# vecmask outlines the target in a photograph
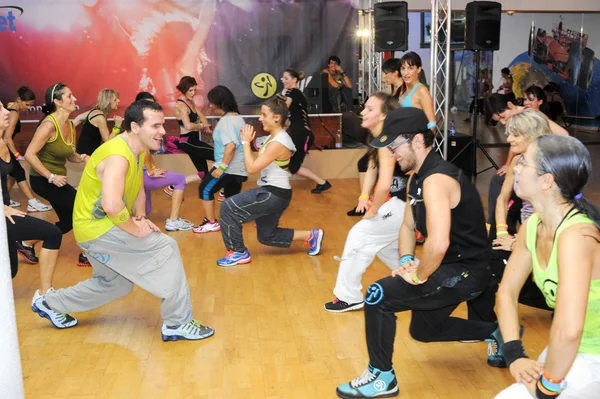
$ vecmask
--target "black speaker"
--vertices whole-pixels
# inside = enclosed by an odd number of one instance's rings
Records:
[[[501,3],[488,1],[469,2],[466,7],[465,49],[470,50],[475,50],[490,51],[499,50],[500,38],[501,13],[502,9]]]
[[[331,105],[329,101],[328,84],[328,73],[320,73],[312,76],[312,79],[304,89],[304,94],[307,100],[308,106],[307,110],[309,114],[326,113],[331,113]]]
[[[470,178],[471,180],[474,174],[474,165],[475,147],[472,136],[460,133],[457,133],[453,136],[448,136],[447,156],[447,160],[457,166]]]
[[[381,52],[390,51],[406,51],[408,48],[408,35],[409,31],[408,12],[408,6],[406,1],[392,1],[390,2],[374,3],[375,46],[375,51]]]

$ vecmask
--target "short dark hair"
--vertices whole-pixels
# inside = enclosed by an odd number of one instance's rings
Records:
[[[156,100],[154,96],[150,93],[146,91],[141,91],[143,92],[138,93],[135,98],[135,101],[146,100],[148,100],[156,102]]]
[[[508,103],[511,102],[510,97],[502,94],[497,93],[493,93],[485,99],[485,107],[490,116],[495,114],[499,114],[505,111],[508,107]]]
[[[511,74],[511,73],[509,68],[506,67],[501,69],[501,73],[505,74],[510,76]]]
[[[185,76],[180,79],[179,84],[175,87],[183,94],[185,94],[191,87],[196,86],[197,86],[197,82],[195,78],[190,76]]]
[[[390,73],[396,71],[400,76],[400,65],[401,67],[400,59],[395,58],[391,58],[387,60],[382,64],[382,71],[385,73]]]
[[[341,65],[341,61],[339,57],[334,55],[333,55],[329,57],[328,62],[328,63],[332,61],[336,62],[339,65]]]
[[[234,112],[239,113],[238,105],[234,95],[226,86],[218,85],[210,90],[207,95],[209,102],[225,112]]]
[[[413,142],[412,141],[416,135],[421,134],[423,135],[423,139],[424,145],[427,148],[432,147],[434,143],[435,137],[435,133],[429,129],[424,132],[420,132],[412,134],[402,134],[402,137],[409,140],[409,142]]]
[[[524,93],[527,98],[530,95],[532,95],[539,100],[545,101],[545,95],[543,90],[539,86],[533,85],[527,88]]]
[[[32,101],[36,99],[35,93],[27,86],[22,86],[17,89],[17,94],[20,99],[25,102],[30,101]]]
[[[144,110],[156,111],[159,112],[163,111],[162,106],[156,102],[151,101],[147,100],[139,100],[141,101],[136,101],[129,105],[125,111],[123,125],[125,131],[130,131],[132,122],[137,123],[140,127],[144,123],[146,119],[144,114]]]

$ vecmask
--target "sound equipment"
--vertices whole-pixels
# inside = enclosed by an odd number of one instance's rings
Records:
[[[502,9],[501,3],[489,1],[475,1],[467,4],[466,9],[465,49],[470,50],[475,50],[490,51],[499,50],[500,38],[501,13]]]
[[[408,10],[407,2],[403,1],[392,1],[388,2],[374,3],[375,46],[375,51],[381,52],[390,51],[406,51],[408,48],[408,35],[409,31]]]
[[[448,136],[447,156],[447,160],[462,169],[468,178],[472,179],[474,175],[475,144],[472,136],[460,133],[457,133],[453,136]]]
[[[308,108],[307,110],[309,114],[326,113],[331,113],[332,111],[331,105],[329,101],[328,84],[328,73],[321,73],[319,74],[313,75],[313,78],[304,89],[304,94],[308,103]]]

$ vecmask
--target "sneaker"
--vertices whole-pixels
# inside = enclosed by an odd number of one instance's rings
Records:
[[[176,327],[171,327],[167,326],[163,323],[161,330],[162,334],[162,340],[165,341],[188,340],[199,340],[207,338],[214,334],[214,329],[210,327],[202,325],[196,320],[194,319],[187,323]]]
[[[225,195],[220,190],[217,195],[217,201],[222,202],[226,199]]]
[[[45,294],[42,294],[38,291],[40,290],[36,290],[32,299],[32,307],[38,299],[43,297],[48,293],[54,291],[54,290],[51,286]]]
[[[317,185],[313,190],[312,188],[311,193],[318,194],[319,194],[330,189],[333,186],[327,181],[326,180],[324,184],[317,184]]]
[[[364,216],[365,214],[365,212],[364,211],[360,212],[358,212],[357,213],[356,208],[352,208],[351,210],[347,212],[347,216]]]
[[[35,198],[28,201],[27,211],[30,212],[44,212],[49,211],[53,209],[52,206],[45,204],[38,200],[38,199]]]
[[[166,219],[165,229],[168,231],[175,231],[179,230],[183,231],[192,230],[194,226],[194,224],[187,220],[183,219],[179,216],[176,220]]]
[[[172,185],[168,185],[170,186],[165,186],[163,190],[165,194],[169,195],[167,196],[172,196],[174,190],[174,186]]]
[[[416,243],[417,245],[421,245],[424,244],[425,240],[425,238],[423,234],[417,230],[415,230],[415,235]]]
[[[331,302],[326,303],[324,307],[328,312],[339,313],[356,310],[362,309],[364,306],[364,301],[357,303],[350,304],[346,302],[340,300],[337,298]]]
[[[25,245],[22,241],[16,241],[17,253],[30,264],[38,264],[39,260],[35,253],[35,250],[33,246],[29,246]]]
[[[45,295],[40,295],[35,301],[32,306],[32,310],[36,313],[41,317],[46,318],[57,328],[64,329],[76,326],[78,323],[77,319],[65,313],[60,313],[54,310],[49,307],[45,300]]]
[[[225,257],[217,260],[217,265],[221,266],[226,267],[234,266],[240,264],[246,264],[251,262],[251,257],[249,252],[247,249],[242,252],[236,252],[229,250]]]
[[[92,267],[87,257],[82,253],[80,253],[78,259],[77,265],[81,267]]]
[[[217,232],[221,230],[221,229],[220,225],[216,219],[212,222],[205,218],[204,217],[204,222],[200,225],[192,229],[194,233],[200,233]]]
[[[339,397],[344,399],[365,398],[385,398],[397,396],[399,393],[399,389],[396,377],[393,369],[384,372],[369,365],[368,369],[359,377],[346,384],[341,385],[337,387],[336,392]]]
[[[488,358],[487,362],[489,366],[493,367],[502,368],[506,368],[507,364],[503,354],[502,348],[504,343],[499,327],[497,327],[495,331],[491,334],[489,338],[485,340],[488,344]],[[524,332],[524,326],[520,324],[520,337],[522,337]]]
[[[18,208],[22,205],[21,204],[20,202],[14,201],[11,198],[10,203],[10,207],[17,208]]]
[[[314,229],[310,231],[310,236],[306,242],[306,244],[310,247],[308,251],[308,255],[314,256],[319,254],[321,250],[321,246],[324,235],[324,231],[321,229]]]

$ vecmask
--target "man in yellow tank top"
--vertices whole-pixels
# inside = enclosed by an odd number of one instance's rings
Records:
[[[159,104],[148,101],[137,101],[126,108],[124,124],[125,132],[101,145],[91,156],[84,170],[76,197],[73,217],[74,232],[77,243],[87,255],[94,269],[92,278],[65,289],[49,292],[35,300],[33,310],[41,316],[47,318],[58,328],[73,327],[76,323],[64,323],[65,313],[91,310],[130,293],[134,283],[161,299],[162,333],[163,340],[198,340],[214,335],[214,330],[193,319],[189,290],[177,242],[161,232],[144,214],[145,200],[142,176],[144,152],[158,150],[165,132],[162,108]]]

